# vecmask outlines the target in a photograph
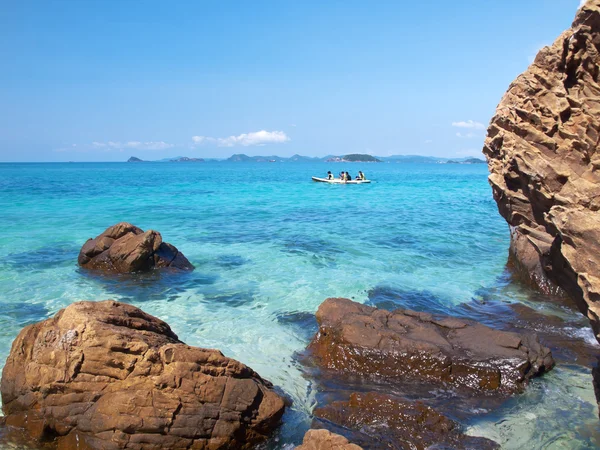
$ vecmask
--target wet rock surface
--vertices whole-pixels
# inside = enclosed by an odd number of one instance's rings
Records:
[[[442,447],[444,448],[479,449],[494,449],[499,448],[498,444],[488,439],[464,435],[459,425],[423,403],[371,392],[365,393],[352,393],[348,401],[337,401],[315,410],[315,416],[324,420],[323,424],[332,423],[351,431],[351,440],[367,449],[402,449],[410,450]]]
[[[94,239],[89,239],[81,248],[78,258],[78,264],[87,269],[95,270],[112,273],[121,273],[144,272],[153,269],[160,269],[165,268],[187,270],[194,270],[193,266],[177,248],[170,244],[162,241],[162,236],[158,231],[150,230],[145,232],[132,224],[121,222],[107,229]]]
[[[321,368],[352,375],[357,374],[379,380],[427,382],[444,387],[456,387],[476,392],[505,395],[521,391],[531,377],[537,376],[551,369],[554,363],[550,350],[540,344],[536,334],[520,334],[495,330],[470,320],[399,309],[390,312],[359,304],[347,299],[331,298],[321,304],[317,312],[319,331],[308,348],[310,355]]]
[[[60,449],[90,448],[115,449],[127,448],[138,449],[187,448],[193,449],[248,448],[265,439],[278,424],[284,409],[284,400],[272,390],[272,386],[247,366],[224,356],[217,350],[191,347],[181,342],[166,323],[132,306],[112,301],[74,303],[50,319],[24,328],[14,342],[2,374],[1,391],[6,425],[25,429],[31,436],[43,442],[56,440]]]
[[[557,364],[576,364],[588,367],[594,365],[600,350],[600,346],[597,342],[586,318],[581,315],[576,306],[570,299],[541,293],[537,290],[514,279],[512,271],[507,269],[500,282],[514,284],[522,294],[519,301],[509,301],[502,292],[495,289],[479,291],[476,299],[452,307],[451,314],[457,318],[474,320],[495,329],[520,333],[535,332],[543,345],[550,348],[553,358]],[[390,310],[402,308],[428,312],[435,314],[447,314],[449,310],[446,301],[428,292],[400,291],[385,287],[377,287],[369,292],[369,306]]]
[[[307,432],[304,437],[302,445],[296,447],[297,450],[362,450],[362,448],[357,445],[351,443],[344,437],[340,435],[332,433],[328,430],[322,429],[314,430],[314,429]]]
[[[600,53],[600,0],[589,0],[579,9],[571,28],[560,35],[554,44],[541,50],[530,67],[513,82],[499,104],[490,124],[483,151],[487,158],[490,172],[489,179],[499,211],[511,227],[511,253],[519,269],[545,293],[565,292],[577,302],[579,308],[591,321],[596,337],[600,337],[600,170],[600,159],[597,152],[600,139],[600,90],[599,79]]]

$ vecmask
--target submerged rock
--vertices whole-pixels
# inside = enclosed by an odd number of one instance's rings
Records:
[[[415,402],[376,393],[353,393],[348,401],[339,401],[315,410],[315,416],[347,429],[353,430],[368,443],[370,448],[388,448],[412,450],[423,450],[427,448],[450,448],[473,449],[494,449],[499,448],[498,444],[486,438],[474,437],[464,435],[457,423],[440,414],[430,407],[420,402]]]
[[[296,450],[362,450],[362,448],[357,445],[350,443],[347,439],[342,436],[332,433],[328,430],[322,429],[315,430],[311,429],[304,436],[302,445],[296,447]]]
[[[524,334],[495,330],[473,321],[398,309],[392,312],[367,306],[342,298],[330,298],[321,304],[316,314],[319,330],[308,348],[311,355],[321,367],[344,373],[386,380],[415,380],[464,388],[481,393],[511,394],[522,390],[530,378],[540,375],[555,365],[549,349],[541,345],[535,334]]]
[[[121,222],[107,229],[94,239],[89,239],[82,247],[78,257],[78,264],[87,269],[118,273],[127,273],[148,271],[155,268],[167,268],[187,270],[194,270],[193,266],[187,259],[175,246],[162,241],[161,233],[151,230],[145,232],[139,228],[127,222]]]
[[[246,449],[265,439],[278,424],[284,410],[284,400],[272,390],[272,385],[247,366],[224,356],[217,350],[191,347],[181,342],[166,323],[132,306],[108,300],[101,302],[84,302],[74,303],[51,318],[24,328],[15,340],[2,374],[1,387],[2,402],[7,425],[25,428],[29,434],[42,441],[57,439],[60,449],[90,448],[95,449],[153,449],[170,448],[211,449],[234,448]]]
[[[600,338],[600,156],[598,149],[600,138],[600,0],[588,0],[579,10],[571,27],[558,37],[554,44],[541,50],[530,67],[513,82],[499,104],[490,124],[483,151],[487,158],[490,172],[489,180],[501,215],[506,219],[511,229],[511,253],[521,270],[545,293],[564,291],[577,302],[579,308],[591,321],[596,337]]]

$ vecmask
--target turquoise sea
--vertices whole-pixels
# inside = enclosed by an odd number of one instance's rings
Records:
[[[583,316],[561,302],[538,295],[513,279],[506,267],[509,241],[508,226],[499,215],[488,184],[486,165],[420,164],[212,163],[100,163],[0,164],[0,369],[9,353],[11,343],[23,326],[47,318],[74,301],[112,299],[129,302],[168,322],[181,339],[190,345],[221,349],[224,354],[244,362],[281,389],[294,401],[278,434],[268,446],[281,449],[299,443],[311,420],[310,413],[320,396],[315,384],[305,375],[297,356],[306,346],[315,331],[313,313],[326,297],[346,297],[369,304],[464,314],[466,304],[476,317],[479,311],[501,311],[512,303],[525,305],[552,319],[529,326],[558,337],[554,342],[572,341],[575,350],[556,344],[557,367],[496,410],[475,411],[462,422],[471,433],[496,439],[505,449],[579,449],[600,447],[600,431],[589,366],[576,347],[599,350]],[[83,243],[119,221],[128,221],[143,229],[156,229],[197,267],[192,273],[104,277],[80,271],[75,260]],[[375,182],[369,185],[329,185],[311,182],[311,176],[347,170],[354,176],[360,168]],[[489,314],[483,320],[494,327],[494,316]],[[497,325],[507,320],[499,315]]]

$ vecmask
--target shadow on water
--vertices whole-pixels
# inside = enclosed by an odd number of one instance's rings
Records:
[[[156,270],[145,273],[121,274],[106,274],[98,272],[88,271],[79,267],[78,271],[84,279],[100,285],[110,293],[117,295],[122,302],[139,302],[159,300],[168,301],[175,301],[186,291],[213,284],[217,281],[218,277],[214,275],[204,274],[197,271]]]
[[[392,310],[400,308],[418,311],[424,311],[437,314],[449,314],[448,302],[429,291],[425,290],[405,290],[382,286],[378,286],[368,291],[368,300],[366,304],[376,307],[380,309]]]
[[[327,267],[332,268],[336,267],[336,259],[346,252],[337,246],[328,241],[304,235],[294,235],[289,238],[281,241],[282,246],[281,251],[288,254],[306,257],[313,264],[318,267]]]
[[[257,297],[257,293],[254,290],[245,290],[241,291],[225,292],[221,291],[209,292],[203,292],[203,302],[209,307],[216,309],[220,308],[224,306],[233,308],[245,306],[254,303]]]
[[[242,223],[235,222],[233,218],[213,226],[208,223],[202,233],[193,235],[187,237],[188,241],[196,243],[219,244],[229,245],[243,243],[262,243],[269,242],[274,239],[273,232],[266,227],[258,228],[257,227],[251,228]],[[240,229],[245,231],[240,233]]]
[[[62,266],[74,265],[73,261],[76,261],[79,253],[80,247],[69,243],[54,243],[54,244],[42,247],[32,251],[9,254],[0,260],[0,269],[4,268],[19,271],[41,271]]]
[[[379,237],[379,236],[375,239],[373,241],[376,246],[385,248],[406,250],[408,248],[418,248],[422,243],[417,237],[407,234],[399,234],[391,237]]]
[[[215,263],[218,266],[227,269],[231,269],[239,267],[244,265],[250,262],[250,261],[240,256],[236,255],[221,255],[216,258]]]
[[[45,306],[37,303],[23,302],[17,303],[4,303],[2,309],[2,314],[0,314],[0,330],[10,330],[19,329],[31,324],[38,322],[49,316],[49,312]],[[4,332],[0,331],[0,335]]]
[[[290,328],[295,335],[300,337],[303,340],[307,342],[311,340],[318,330],[318,324],[315,316],[313,313],[297,311],[291,312],[281,312],[274,314],[277,322]]]

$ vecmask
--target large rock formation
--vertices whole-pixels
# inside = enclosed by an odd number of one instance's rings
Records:
[[[149,271],[154,268],[167,268],[187,270],[194,270],[193,266],[187,259],[175,246],[162,241],[161,233],[151,230],[146,232],[127,222],[121,222],[107,229],[94,239],[89,239],[83,246],[78,257],[78,264],[87,269],[118,273],[125,273]]]
[[[272,386],[247,366],[224,356],[217,350],[190,347],[181,342],[166,323],[132,306],[112,301],[75,303],[45,321],[25,327],[14,342],[2,374],[1,393],[7,425],[25,428],[31,435],[41,440],[57,439],[59,449],[150,449],[173,448],[203,449],[248,448],[267,437],[277,425],[284,410],[284,400],[272,390]]]
[[[320,366],[340,372],[363,375],[382,379],[427,381],[438,384],[447,383],[479,392],[510,394],[522,390],[530,378],[550,370],[554,364],[550,350],[540,344],[535,334],[520,334],[492,329],[476,322],[399,309],[392,312],[371,307],[340,298],[330,298],[321,304],[316,315],[320,329],[309,346],[309,352]]]
[[[342,436],[332,433],[328,430],[322,429],[315,430],[311,429],[304,436],[302,445],[296,447],[296,450],[362,450],[362,448],[357,445],[350,443],[347,439]]]
[[[483,150],[488,160],[491,187],[500,212],[511,227],[511,253],[520,268],[545,292],[564,291],[576,301],[580,309],[590,320],[596,335],[600,339],[600,154],[597,149],[600,142],[600,0],[589,0],[578,12],[571,28],[560,35],[554,44],[541,50],[532,65],[511,84],[492,118]]]
[[[369,392],[370,393],[353,393],[348,401],[339,401],[315,410],[315,415],[329,422],[354,431],[361,435],[370,448],[390,448],[408,450],[422,450],[429,448],[492,449],[500,448],[498,444],[486,438],[468,436],[462,433],[458,424],[420,402],[414,402],[386,395]]]

